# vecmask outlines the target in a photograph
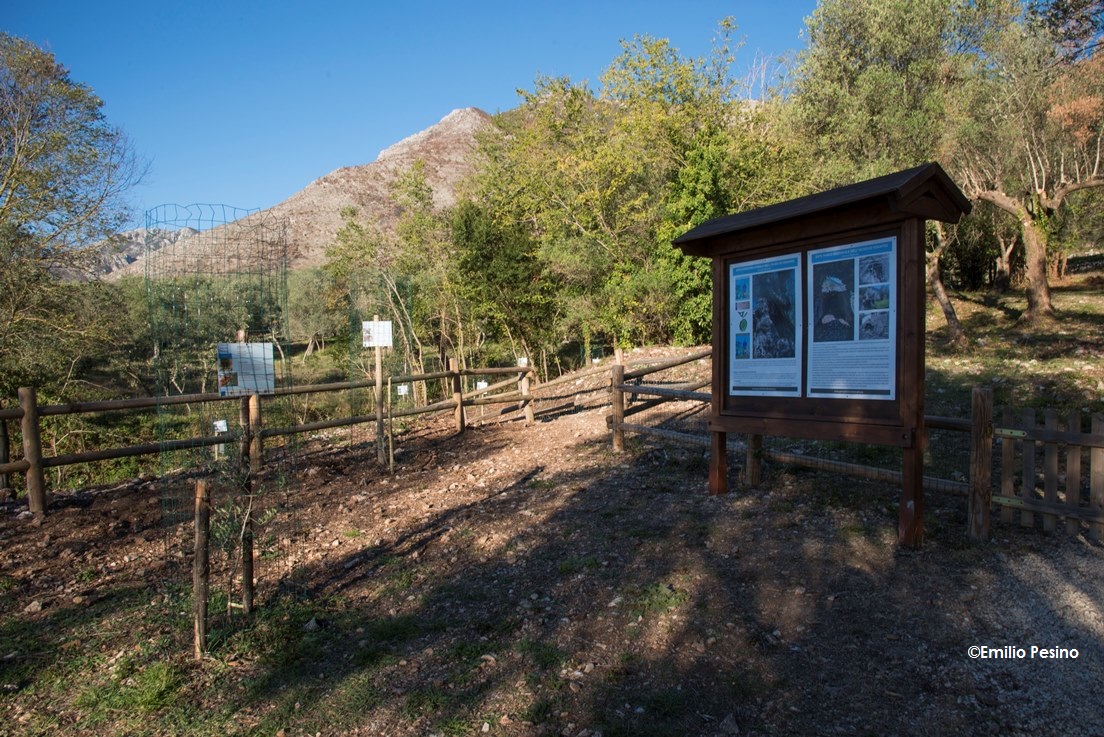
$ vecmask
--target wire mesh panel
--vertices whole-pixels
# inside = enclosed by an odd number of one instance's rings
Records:
[[[288,335],[286,222],[268,215],[220,205],[166,205],[146,212],[146,285],[154,347],[154,366],[159,400],[157,430],[161,445],[162,515],[169,547],[184,544],[187,527],[179,524],[193,515],[194,478],[205,476],[212,491],[212,538],[230,554],[250,526],[262,561],[285,557],[296,526],[291,494],[296,484],[297,445],[294,433],[261,438],[261,427],[278,428],[295,424],[300,416],[294,396],[278,392],[292,386]],[[203,395],[211,401],[180,401],[182,395]]]

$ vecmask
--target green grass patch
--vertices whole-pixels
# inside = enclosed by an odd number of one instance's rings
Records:
[[[110,682],[93,686],[83,691],[77,700],[77,705],[89,710],[90,719],[98,722],[107,719],[109,712],[130,712],[153,713],[176,704],[183,681],[182,673],[173,664],[165,662],[152,663],[140,668],[135,667],[120,660]]]
[[[596,556],[591,555],[587,556],[571,556],[562,561],[558,567],[559,573],[563,575],[572,575],[587,570],[593,570],[600,567],[600,563]]]
[[[685,592],[677,590],[671,583],[655,583],[644,588],[633,598],[632,609],[635,614],[642,615],[653,613],[663,613],[671,610],[683,604],[689,600],[689,595]]]

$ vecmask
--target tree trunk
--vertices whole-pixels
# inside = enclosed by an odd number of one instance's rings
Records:
[[[996,274],[993,285],[998,291],[1004,292],[1011,288],[1012,281],[1011,262],[1011,258],[1012,252],[1016,244],[1016,239],[1012,238],[1006,239],[998,235],[998,242],[999,254],[996,260]]]
[[[948,342],[952,347],[960,348],[966,345],[967,339],[956,312],[943,283],[941,275],[941,256],[947,245],[946,236],[942,223],[935,223],[935,230],[936,248],[927,254],[926,272],[933,293],[943,312],[948,328]]]
[[[1055,316],[1047,276],[1047,235],[1042,225],[1031,218],[1024,217],[1021,221],[1025,250],[1025,265],[1027,280],[1027,311],[1022,318],[1025,323],[1032,324]]]
[[[947,323],[948,333],[948,343],[955,348],[963,347],[967,342],[966,336],[953,305],[942,281],[939,255],[937,254],[928,260],[927,275],[934,295],[942,310]]]

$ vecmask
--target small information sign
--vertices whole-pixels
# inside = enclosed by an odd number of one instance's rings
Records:
[[[389,348],[393,346],[392,321],[362,321],[362,331],[363,347],[380,347]]]

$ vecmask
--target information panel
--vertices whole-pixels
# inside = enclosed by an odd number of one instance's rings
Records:
[[[808,388],[807,397],[895,400],[896,374],[897,283],[896,279],[897,241],[895,237],[881,239],[810,251],[808,255]]]
[[[362,321],[362,343],[363,347],[392,347],[393,343],[392,321]]]
[[[272,343],[218,343],[217,348],[217,377],[220,396],[229,396],[273,393],[275,382],[273,348]]]
[[[801,260],[798,254],[735,264],[729,267],[730,320],[729,393],[735,395],[798,397],[802,395],[802,354],[801,337],[803,333],[801,297]]]

